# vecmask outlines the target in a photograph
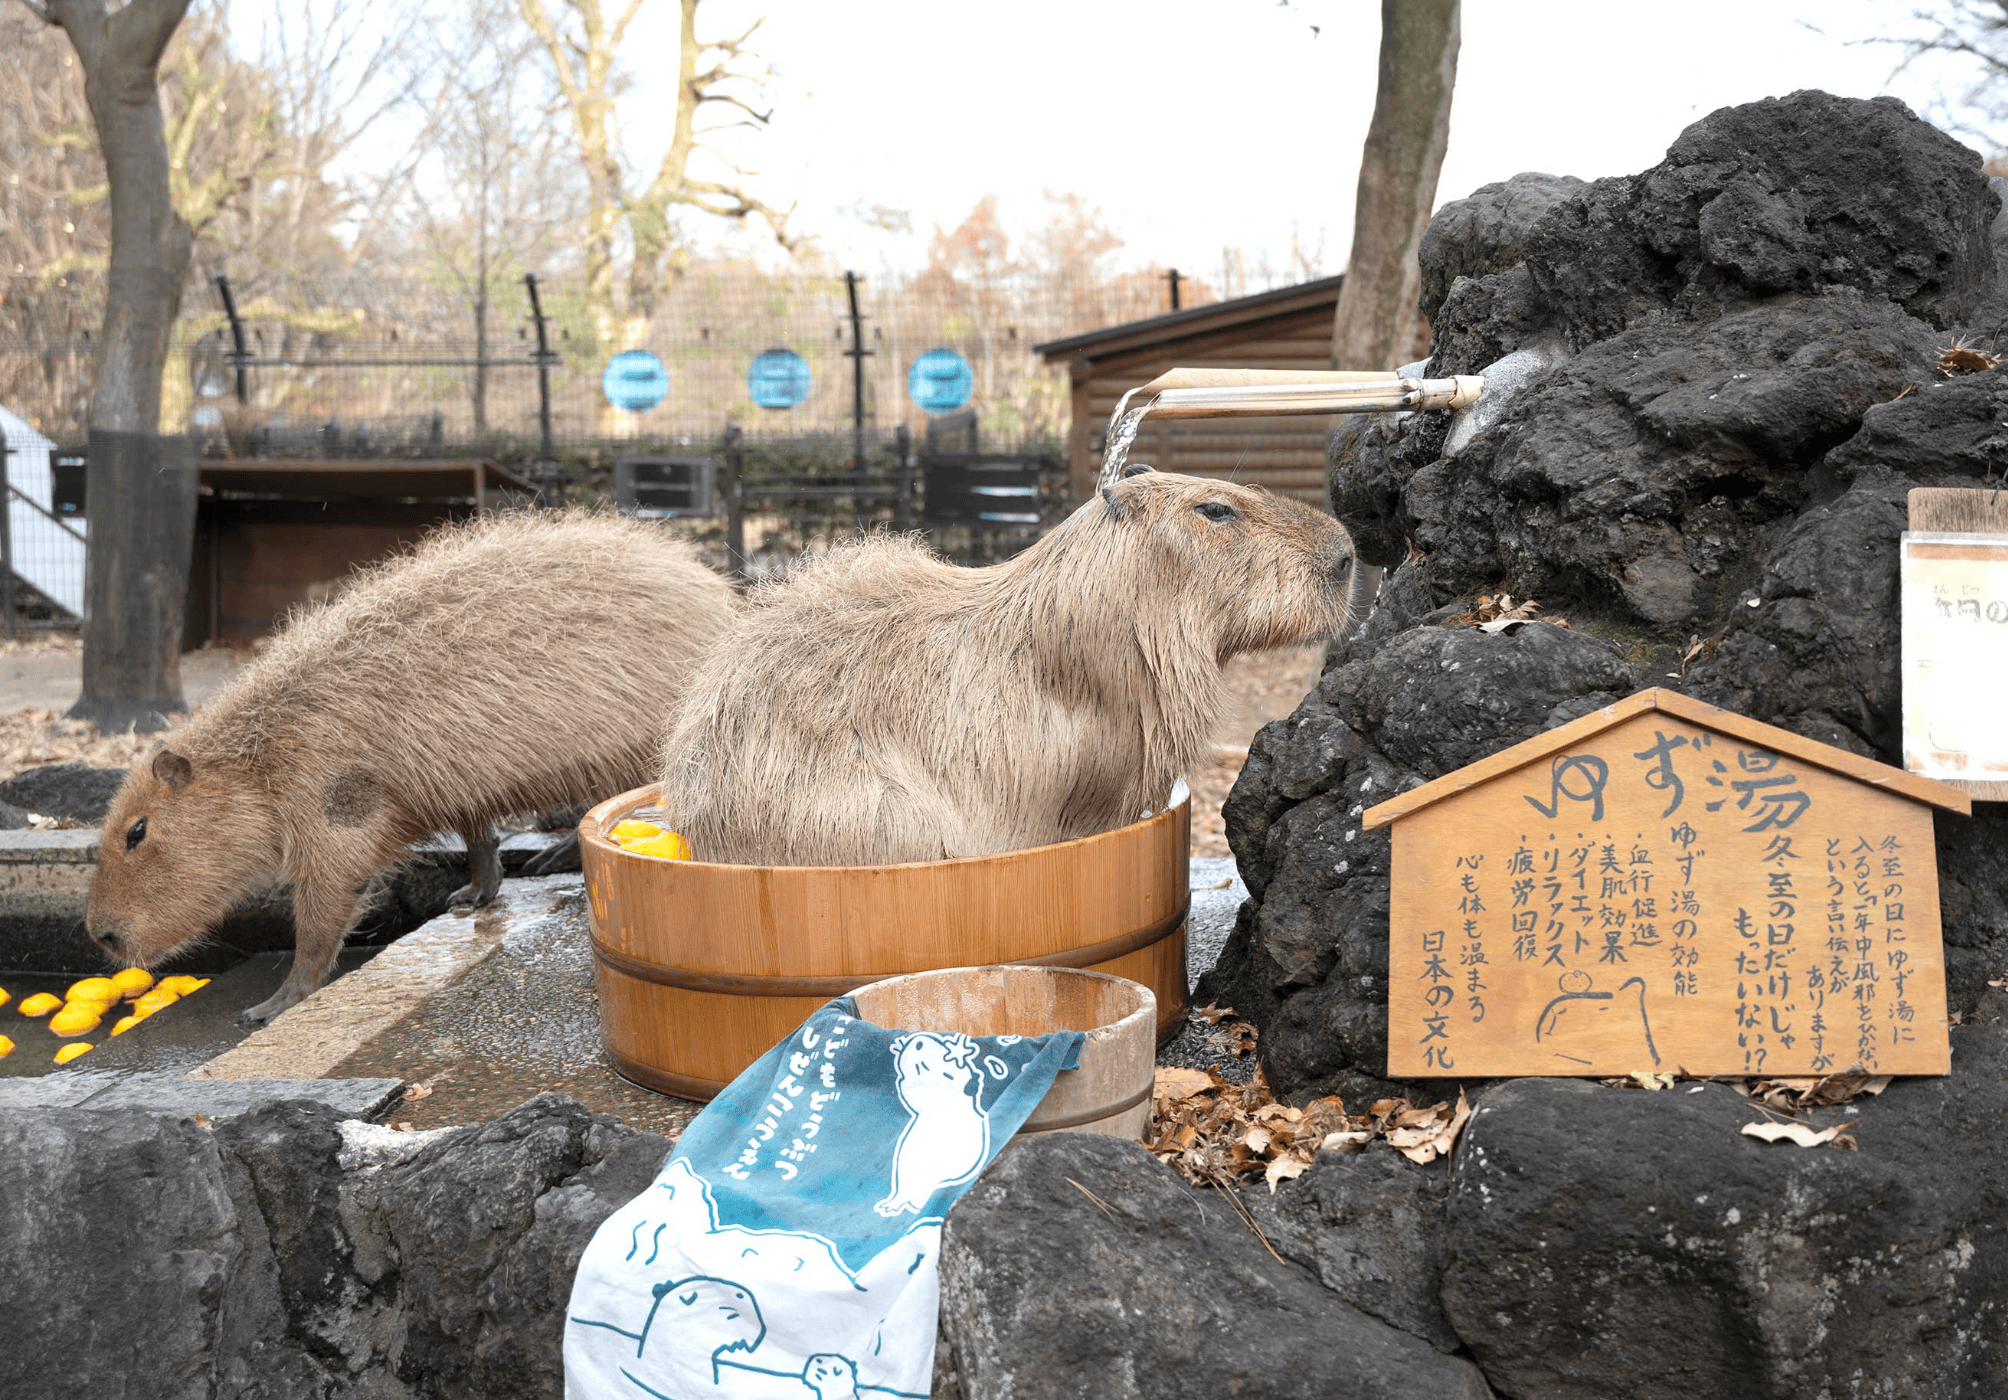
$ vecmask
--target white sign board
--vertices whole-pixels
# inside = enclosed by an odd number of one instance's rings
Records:
[[[1912,772],[1957,784],[1979,797],[2008,797],[2008,534],[1907,532],[1901,536],[1901,599],[1904,768]]]

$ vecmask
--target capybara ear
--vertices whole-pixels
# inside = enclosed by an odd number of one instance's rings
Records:
[[[152,772],[155,779],[163,785],[171,789],[178,789],[186,785],[192,777],[192,765],[187,758],[167,749],[163,749],[155,754],[152,764]]]
[[[1099,493],[1104,503],[1107,513],[1112,520],[1118,521],[1122,520],[1122,506],[1115,493],[1113,484],[1103,487]]]
[[[1121,474],[1124,479],[1144,473],[1154,472],[1155,468],[1149,464],[1139,462],[1126,465]]]

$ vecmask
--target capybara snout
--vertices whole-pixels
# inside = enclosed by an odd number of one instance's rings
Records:
[[[268,882],[280,858],[275,837],[275,816],[257,784],[218,766],[198,773],[188,757],[164,747],[132,770],[109,810],[100,832],[97,869],[86,903],[86,929],[95,942],[120,963],[153,966],[222,920],[242,892]]]
[[[1161,542],[1167,559],[1165,584],[1190,589],[1219,625],[1219,656],[1337,635],[1348,617],[1353,574],[1353,552],[1346,531],[1332,516],[1258,486],[1162,473],[1136,463],[1122,479],[1103,489],[1104,527],[1120,532],[1147,532]]]

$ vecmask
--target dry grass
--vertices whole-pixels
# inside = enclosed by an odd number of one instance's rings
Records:
[[[61,719],[53,709],[29,708],[0,715],[0,781],[26,770],[46,764],[75,762],[100,767],[128,768],[160,741],[160,734],[140,735],[132,733],[103,735],[86,723]]]

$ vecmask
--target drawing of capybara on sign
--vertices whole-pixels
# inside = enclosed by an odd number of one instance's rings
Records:
[[[473,878],[454,900],[482,905],[493,898],[501,875],[491,823],[502,816],[608,797],[647,781],[659,760],[663,709],[675,701],[697,656],[737,610],[730,583],[698,562],[688,545],[645,522],[610,515],[522,513],[443,528],[412,550],[361,573],[329,602],[296,614],[231,688],[209,701],[148,761],[135,766],[106,817],[85,916],[89,934],[118,961],[147,967],[205,934],[244,896],[282,883],[292,886],[296,949],[292,972],[275,996],[244,1013],[247,1020],[267,1020],[318,988],[359,911],[362,887],[432,832],[458,831],[469,848]]]
[[[1112,829],[1156,808],[1206,752],[1227,692],[1221,666],[1235,654],[1337,634],[1349,615],[1354,568],[1349,538],[1336,519],[1261,488],[1151,471],[1134,467],[1014,559],[984,569],[950,566],[908,538],[881,536],[830,552],[755,593],[729,641],[703,658],[671,728],[663,763],[663,806],[701,860],[754,864],[851,865],[928,860],[1015,850]]]

